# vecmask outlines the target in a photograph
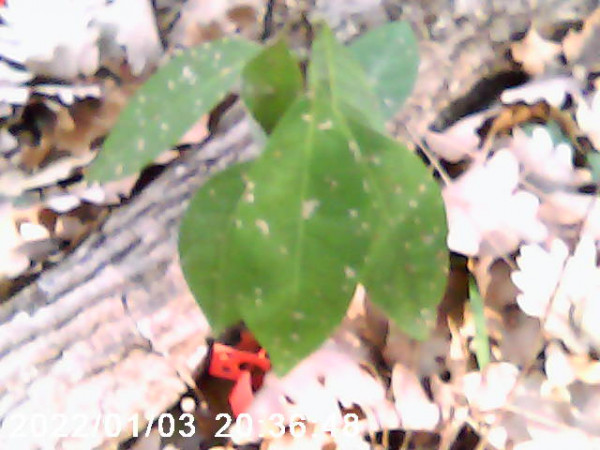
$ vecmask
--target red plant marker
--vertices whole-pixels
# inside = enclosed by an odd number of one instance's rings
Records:
[[[236,381],[229,395],[229,402],[234,416],[236,417],[247,409],[253,400],[254,392],[262,386],[264,374],[270,370],[271,364],[264,349],[259,347],[257,352],[242,350],[219,343],[214,343],[212,349],[208,370],[208,374],[212,377]],[[236,347],[253,347],[252,340],[243,337]]]

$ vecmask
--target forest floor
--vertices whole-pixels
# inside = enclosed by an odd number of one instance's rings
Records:
[[[523,450],[554,448],[600,449],[600,207],[598,197],[600,174],[599,12],[590,1],[557,1],[510,8],[502,2],[415,2],[365,0],[320,2],[308,8],[312,19],[325,18],[343,42],[392,19],[408,19],[420,39],[421,71],[412,97],[388,126],[394,135],[434,161],[442,188],[449,228],[450,273],[446,294],[438,309],[437,326],[428,341],[416,342],[395,328],[359,289],[338,332],[283,380],[269,374],[247,413],[256,420],[280,413],[289,421],[299,409],[320,417],[334,408],[337,415],[357,414],[359,435],[317,433],[313,425],[304,436],[262,440],[260,448],[513,448]],[[167,255],[149,256],[165,263],[164,292],[148,286],[159,281],[118,273],[133,260],[108,259],[113,293],[142,290],[145,303],[159,291],[169,298],[190,300],[176,265],[173,229],[198,181],[174,198],[145,189],[155,183],[180,186],[176,168],[198,165],[197,153],[212,131],[205,116],[178,143],[140,174],[104,185],[87,185],[82,176],[134,91],[178,49],[236,33],[258,41],[264,30],[265,3],[259,0],[205,1],[86,0],[82,2],[18,0],[0,8],[0,78],[0,297],[3,305],[0,344],[11,350],[10,326],[31,327],[36,310],[22,316],[11,309],[40,291],[59,301],[71,291],[53,286],[62,271],[94,254],[92,241],[111,227],[100,230],[109,219],[152,202],[158,216],[168,200],[179,204],[167,234],[151,234],[150,240],[168,240]],[[134,431],[95,443],[108,447],[118,445],[138,449],[207,447],[215,425],[205,397],[216,396],[211,402],[226,401],[229,384],[205,384],[197,396],[191,386],[171,388],[159,408],[176,414],[191,410],[204,430],[191,439],[161,438],[156,429],[146,438],[126,440]],[[189,374],[198,375],[210,330],[199,310],[189,315],[191,302],[176,313],[198,321],[189,329],[182,318],[180,335],[163,338],[182,345],[177,361],[190,360]],[[275,24],[300,21],[301,2],[275,2]],[[237,444],[258,442],[259,427],[244,436],[238,423],[232,431]],[[30,363],[19,357],[1,376],[9,380]],[[220,132],[240,129],[237,117],[229,124],[225,113]],[[162,299],[154,311],[176,307]],[[0,415],[16,406],[8,400]],[[135,332],[146,337],[137,321]],[[37,448],[35,442],[27,442],[25,448]]]

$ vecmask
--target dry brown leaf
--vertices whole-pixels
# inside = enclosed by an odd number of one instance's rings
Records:
[[[498,328],[494,329],[494,321],[490,325],[490,334],[494,333],[501,336],[499,340],[497,359],[505,361],[523,367],[528,365],[542,349],[543,343],[540,324],[537,319],[528,316],[522,312],[518,305],[514,304],[504,310],[502,316],[502,322],[498,324]]]
[[[80,157],[70,156],[61,158],[52,164],[37,171],[33,175],[28,175],[21,170],[15,169],[0,173],[0,192],[10,197],[17,197],[26,191],[53,185],[62,180],[67,178],[72,175],[75,170],[88,164],[93,159],[94,154],[90,153]]]
[[[549,382],[553,385],[563,387],[567,386],[573,382],[576,378],[575,370],[571,364],[567,354],[559,344],[555,342],[550,342],[545,351],[546,360],[545,363],[545,372]]]
[[[585,20],[582,28],[578,31],[574,29],[569,30],[562,43],[563,52],[568,62],[572,64],[576,64],[581,60],[586,50],[595,53],[594,59],[596,63],[600,62],[597,59],[597,51],[594,52],[594,49],[597,44],[598,36],[600,32],[600,8],[598,8]]]
[[[197,121],[190,128],[182,137],[179,141],[177,145],[196,144],[202,142],[209,134],[208,125],[209,115],[204,115]]]
[[[505,104],[513,104],[521,102],[531,105],[544,101],[555,108],[559,108],[564,105],[568,95],[575,96],[580,95],[580,87],[576,80],[569,76],[563,76],[561,77],[556,77],[533,80],[523,85],[504,90],[501,95],[501,101]]]
[[[542,343],[539,321],[524,314],[519,308],[516,302],[518,290],[511,281],[510,276],[512,270],[505,260],[493,258],[480,258],[470,260],[470,267],[484,300],[484,312],[486,319],[487,331],[492,343],[491,349],[494,360],[507,362],[520,366],[525,366],[540,352]],[[472,316],[469,312],[466,316],[465,326],[460,330],[465,339],[475,337],[475,325]]]
[[[406,430],[424,430],[433,431],[439,422],[441,417],[439,407],[434,403],[429,400],[422,387],[419,380],[413,372],[400,364],[396,364],[393,369],[392,378],[392,391],[394,395],[396,408],[400,417],[402,428]]]
[[[555,62],[562,50],[561,45],[545,39],[532,27],[522,40],[512,44],[511,49],[511,53],[514,60],[522,65],[527,72],[533,75],[539,75],[543,74],[548,66]]]
[[[468,268],[470,272],[474,277],[479,291],[483,299],[486,299],[488,295],[488,291],[489,287],[492,282],[492,267],[498,258],[492,255],[484,255],[486,256],[475,258],[470,258],[468,262]]]
[[[5,278],[14,278],[18,276],[30,267],[30,258],[19,251],[19,247],[23,244],[23,240],[18,231],[14,218],[14,211],[10,204],[0,204],[0,235],[3,237],[0,240],[0,279]]]
[[[517,367],[509,363],[500,362],[502,363],[491,363],[482,371],[470,372],[463,377],[463,391],[469,403],[470,407],[482,412],[486,412],[501,409],[507,402],[509,394],[516,383],[519,372]]]
[[[225,2],[208,2],[201,0],[190,0],[183,6],[180,20],[176,24],[171,35],[171,45],[195,46],[203,42],[236,33],[240,33],[247,37],[256,37],[260,31],[260,19],[265,3],[259,0],[236,0]]]
[[[397,362],[411,369],[420,377],[424,377],[433,375],[437,375],[445,370],[450,343],[449,336],[447,331],[435,331],[428,340],[420,342],[412,339],[396,327],[391,327],[389,332],[387,341],[383,353],[386,363],[389,367],[393,367]]]
[[[56,148],[76,155],[90,152],[92,144],[99,138],[107,134],[116,122],[118,116],[130,97],[141,83],[141,79],[132,78],[121,84],[116,83],[110,79],[105,81],[102,88],[104,93],[101,99],[86,99],[76,103],[69,108],[74,124],[71,129],[57,129],[53,137],[53,143]]]
[[[571,364],[574,369],[577,379],[587,384],[600,385],[600,361],[593,360],[587,355],[572,355],[570,359]]]
[[[379,352],[383,351],[388,332],[389,320],[383,311],[369,301],[364,285],[358,284],[345,316],[344,324],[366,342]]]
[[[439,157],[447,161],[455,163],[473,155],[478,148],[480,140],[477,130],[489,113],[477,113],[460,120],[460,121],[442,132],[426,131],[424,136],[427,146]]]

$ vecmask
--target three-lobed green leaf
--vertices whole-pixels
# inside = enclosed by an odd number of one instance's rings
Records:
[[[274,128],[262,156],[256,161],[226,172],[209,181],[193,201],[183,222],[180,237],[180,251],[187,280],[216,331],[242,318],[270,354],[277,372],[283,373],[319,346],[341,321],[356,283],[363,281],[375,303],[383,307],[397,323],[413,336],[422,337],[434,316],[433,309],[441,297],[445,282],[445,219],[439,189],[418,157],[394,141],[378,133],[384,127],[376,97],[370,93],[365,75],[346,49],[337,43],[328,29],[324,29],[314,43],[309,72],[309,94],[295,101]]]
[[[245,40],[228,38],[207,43],[200,47],[186,50],[177,55],[150,77],[146,83],[139,89],[120,115],[118,123],[111,132],[98,156],[92,163],[87,172],[87,178],[92,181],[105,182],[138,172],[162,152],[171,148],[186,131],[203,115],[208,113],[220,102],[236,83],[244,66],[261,49],[258,45]]]

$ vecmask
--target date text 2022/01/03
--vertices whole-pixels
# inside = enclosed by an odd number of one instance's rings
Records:
[[[177,435],[184,437],[192,437],[196,432],[195,416],[190,413],[183,413],[179,415],[164,413],[147,419],[138,414],[125,418],[118,414],[109,414],[93,416],[82,414],[51,414],[36,413],[32,414],[12,414],[4,419],[0,428],[0,440],[3,441],[31,437],[58,439],[62,438],[81,439],[88,439],[101,435],[107,437],[117,437],[127,430],[131,430],[131,436],[135,438],[149,436],[152,430],[156,429],[160,436],[167,438]]]

